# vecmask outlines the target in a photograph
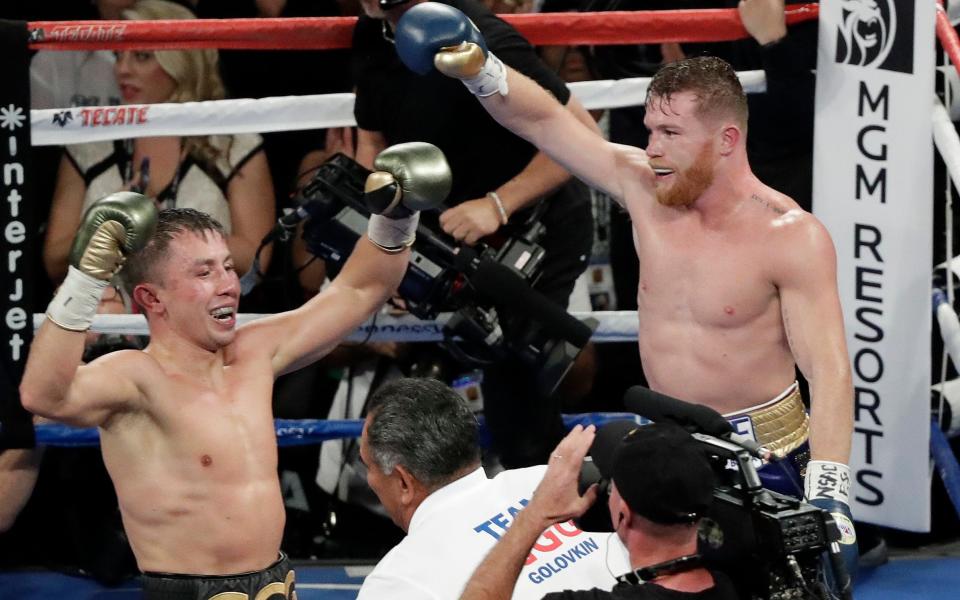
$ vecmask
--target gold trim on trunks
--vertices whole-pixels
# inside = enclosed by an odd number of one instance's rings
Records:
[[[795,382],[779,397],[760,406],[739,413],[724,415],[729,421],[746,416],[750,418],[755,440],[779,457],[782,458],[803,444],[809,437],[809,417],[805,410],[798,386]]]

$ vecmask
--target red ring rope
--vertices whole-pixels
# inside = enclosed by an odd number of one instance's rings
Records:
[[[356,17],[329,17],[325,18],[119,21],[40,21],[28,23],[32,36],[31,49],[58,50],[222,48],[230,49],[333,49],[350,47]],[[673,42],[704,42],[727,41],[748,37],[736,9],[688,10],[584,13],[503,14],[502,18],[512,24],[534,45],[605,45]],[[791,5],[786,12],[788,25],[816,19],[820,10],[817,4]]]
[[[936,13],[936,34],[944,50],[948,55],[955,68],[960,72],[960,40],[956,31],[950,22],[942,3],[942,0],[938,0],[938,4]]]

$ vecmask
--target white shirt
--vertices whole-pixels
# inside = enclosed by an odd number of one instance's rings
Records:
[[[481,468],[431,494],[417,508],[410,522],[408,535],[383,558],[365,580],[357,600],[415,600],[456,600],[473,572],[527,502],[546,471],[546,465],[502,472],[489,480]],[[520,574],[513,596],[514,600],[539,600],[546,593],[568,589],[611,589],[616,582],[612,574],[629,571],[629,563],[626,551],[615,534],[582,532],[569,522],[550,527],[538,541]]]
[[[31,108],[38,109],[66,108],[76,106],[99,106],[120,104],[120,95],[114,72],[115,57],[111,51],[100,50],[98,51],[40,51],[33,58],[30,65],[31,93]]]

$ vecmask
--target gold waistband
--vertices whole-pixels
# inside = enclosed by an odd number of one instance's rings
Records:
[[[750,419],[755,440],[781,458],[785,456],[803,444],[807,440],[809,433],[809,418],[805,410],[798,387],[795,383],[785,393],[783,397],[749,410],[731,415],[725,415],[727,419],[733,421],[746,416]]]

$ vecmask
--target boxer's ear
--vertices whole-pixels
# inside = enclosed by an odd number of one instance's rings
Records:
[[[735,150],[741,139],[743,133],[739,127],[733,124],[725,124],[720,132],[720,147],[719,151],[722,156],[729,156]]]

